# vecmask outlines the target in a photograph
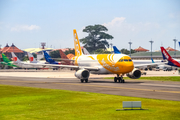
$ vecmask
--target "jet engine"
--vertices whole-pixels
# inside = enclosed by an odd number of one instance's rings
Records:
[[[126,74],[129,78],[133,79],[137,79],[141,77],[141,71],[137,69],[135,69],[131,72]]]
[[[82,70],[78,70],[75,74],[76,77],[80,79],[88,79],[90,74],[88,70],[84,69],[80,69]]]

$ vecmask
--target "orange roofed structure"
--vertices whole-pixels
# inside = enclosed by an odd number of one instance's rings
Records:
[[[166,48],[167,51],[179,51],[177,50],[176,50],[170,47]]]
[[[140,46],[138,48],[134,49],[136,52],[145,52],[150,50],[145,49]]]
[[[9,47],[8,43],[5,47],[0,50],[0,52],[5,54],[8,58],[12,58],[11,52],[14,52],[17,56],[18,58],[22,58],[22,57],[24,54],[24,52],[18,48],[13,44]]]

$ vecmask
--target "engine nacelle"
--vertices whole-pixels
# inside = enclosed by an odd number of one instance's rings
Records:
[[[75,74],[76,77],[80,79],[88,79],[90,74],[88,70],[84,69],[80,70],[78,70]]]
[[[137,69],[135,69],[131,72],[126,74],[129,78],[133,79],[137,79],[141,77],[141,71]]]

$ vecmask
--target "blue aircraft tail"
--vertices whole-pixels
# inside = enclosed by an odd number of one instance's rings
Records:
[[[113,46],[114,52],[116,54],[121,54],[121,52],[115,47],[117,46]]]
[[[51,60],[51,56],[45,51],[42,52],[44,52],[44,56],[47,63],[48,62],[51,64],[55,62],[52,58]]]
[[[179,48],[180,46],[180,41],[179,43]]]
[[[154,63],[155,63],[152,57],[151,59],[153,64]]]

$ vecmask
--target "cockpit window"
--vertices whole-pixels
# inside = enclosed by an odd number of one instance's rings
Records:
[[[130,59],[121,59],[117,62],[132,62],[132,60]]]
[[[128,62],[128,59],[124,59],[125,62]]]

